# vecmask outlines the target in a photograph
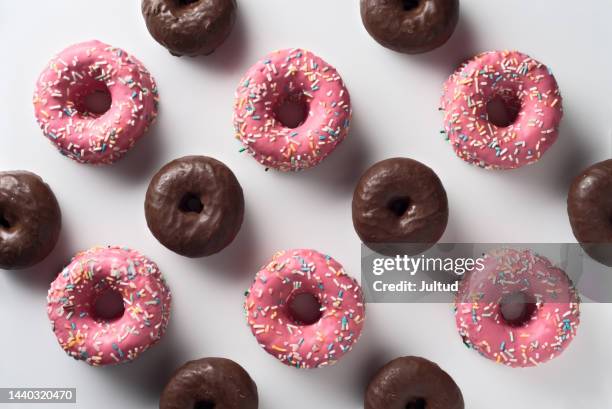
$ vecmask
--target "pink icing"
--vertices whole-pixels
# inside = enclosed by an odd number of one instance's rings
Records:
[[[259,344],[269,353],[287,365],[303,368],[310,368],[326,366],[334,363],[350,350],[360,335],[365,317],[365,309],[362,291],[357,282],[346,274],[341,266],[337,261],[314,250],[301,249],[277,252],[270,262],[257,273],[255,279],[246,296],[245,307],[248,323]],[[317,299],[321,307],[321,318],[312,325],[301,325],[295,321],[288,306],[289,301],[297,295],[308,292]]]
[[[563,352],[574,338],[579,321],[579,298],[573,284],[564,271],[554,267],[548,259],[537,255],[528,250],[520,251],[508,249],[500,249],[485,255],[483,271],[473,270],[465,276],[461,283],[455,304],[456,310],[456,324],[465,344],[487,358],[511,367],[524,367],[533,366],[549,361]],[[502,317],[500,302],[504,296],[518,292],[526,294],[535,302],[535,311],[521,326],[511,325]]]
[[[309,51],[298,49],[275,51],[251,67],[241,80],[236,92],[236,99],[234,111],[234,124],[236,136],[245,146],[245,150],[264,166],[284,171],[305,169],[316,165],[332,152],[348,133],[351,114],[351,109],[349,93],[337,71],[323,60]],[[308,106],[308,113],[303,123],[295,128],[289,128],[282,124],[276,117],[275,111],[282,102],[297,97]]]
[[[510,169],[536,162],[541,156],[557,139],[559,125],[563,114],[562,99],[555,78],[546,66],[524,54],[514,51],[486,52],[463,64],[445,83],[441,106],[444,111],[444,123],[445,131],[456,153],[461,159],[478,166],[491,169]],[[486,105],[496,95],[507,101],[514,100],[521,107],[516,121],[507,127],[499,127],[489,122]]]
[[[61,346],[70,356],[96,366],[120,363],[133,360],[155,343],[163,336],[169,319],[170,312],[171,294],[156,264],[136,251],[118,247],[95,247],[76,255],[68,266],[64,268],[52,284],[48,293],[48,315],[52,323],[53,330]],[[121,317],[110,321],[97,318],[93,306],[97,296],[104,292],[110,290],[119,292],[123,298],[125,311]]]
[[[122,50],[94,40],[77,44],[69,47],[53,58],[38,79],[33,100],[37,121],[46,137],[65,155],[81,163],[110,164],[122,157],[145,132],[157,116],[157,90],[154,80],[139,60]],[[84,99],[93,92],[106,90],[110,93],[112,102],[108,111],[100,115],[87,112]]]

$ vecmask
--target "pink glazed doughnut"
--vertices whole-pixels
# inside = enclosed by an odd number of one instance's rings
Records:
[[[527,250],[500,249],[484,255],[484,267],[481,271],[473,270],[466,275],[460,285],[455,304],[456,312],[456,324],[466,346],[475,350],[488,359],[512,367],[530,367],[549,361],[563,352],[575,336],[579,320],[579,298],[576,290],[565,272],[553,266],[550,261]]]
[[[358,283],[346,274],[342,266],[332,258],[313,250],[299,249],[278,252],[256,275],[254,282],[246,293],[245,310],[248,324],[260,345],[269,353],[285,364],[299,368],[315,368],[333,364],[352,348],[360,335],[365,317],[365,309],[362,291]],[[314,297],[321,313],[311,322],[305,323],[296,318],[291,309],[292,302],[298,297],[305,294]]]
[[[457,155],[466,162],[488,169],[512,169],[536,162],[557,139],[559,125],[563,114],[562,99],[556,80],[548,68],[543,64],[522,53],[514,51],[488,52],[479,55],[461,66],[445,83],[441,106],[444,111],[444,122],[445,132]],[[515,120],[506,127],[498,126],[490,121],[486,104],[498,97],[509,108],[517,113]]]
[[[273,52],[250,68],[241,80],[236,92],[234,112],[234,124],[236,136],[244,145],[242,151],[246,151],[264,166],[284,171],[295,171],[305,169],[316,165],[332,152],[348,133],[351,115],[351,107],[349,93],[336,69],[311,52],[301,49],[292,49]],[[278,112],[287,102],[301,107],[304,118],[293,127],[286,126],[278,118]]]
[[[96,247],[77,254],[52,283],[47,298],[48,304],[47,311],[55,334],[62,348],[72,357],[94,366],[114,364],[133,360],[157,342],[164,334],[170,315],[171,294],[156,264],[136,251],[114,246],[112,247]],[[99,317],[95,307],[98,299],[110,296],[120,296],[123,301],[123,310],[113,317]]]
[[[94,40],[77,44],[67,48],[51,60],[48,66],[39,77],[33,99],[36,119],[44,134],[64,155],[80,163],[101,164],[110,164],[122,157],[146,131],[157,115],[157,90],[154,80],[139,60],[122,50]],[[97,92],[108,92],[112,101],[109,109],[105,113],[97,114],[88,111],[85,98]]]

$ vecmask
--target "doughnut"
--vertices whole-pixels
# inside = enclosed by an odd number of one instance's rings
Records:
[[[5,171],[0,173],[0,268],[10,270],[31,267],[46,258],[54,248],[58,240],[61,228],[61,211],[55,196],[50,187],[36,174],[25,171]]]
[[[457,329],[466,346],[475,350],[486,358],[511,367],[529,367],[544,363],[561,354],[575,337],[579,319],[579,297],[573,284],[564,271],[553,266],[549,260],[528,250],[498,249],[484,255],[484,267],[481,271],[472,270],[466,274],[460,284],[455,303]]]
[[[94,40],[73,45],[65,49],[53,58],[39,77],[33,99],[36,119],[45,136],[57,147],[62,154],[80,163],[99,164],[111,164],[122,157],[146,131],[157,115],[157,90],[154,80],[141,62],[121,49]],[[96,94],[107,95],[112,101],[106,112],[95,112],[88,106],[87,99]]]
[[[559,126],[563,114],[562,99],[557,83],[549,68],[528,56],[516,51],[494,51],[483,53],[465,63],[446,81],[440,107],[444,112],[444,123],[445,133],[457,155],[466,162],[487,169],[513,169],[538,161],[557,139]],[[495,103],[500,103],[505,106],[506,118],[502,120],[494,118],[490,113],[490,106]]]
[[[370,167],[361,177],[355,189],[352,202],[352,216],[354,228],[364,244],[376,251],[386,252],[392,248],[395,242],[406,253],[417,254],[427,250],[440,239],[446,229],[449,213],[447,197],[444,187],[435,172],[424,164],[410,158],[391,158],[379,162]]]
[[[58,342],[67,354],[78,360],[82,360],[94,367],[131,361],[159,341],[164,334],[170,315],[171,294],[157,265],[137,251],[117,246],[95,247],[77,254],[52,283],[47,296],[47,312]],[[103,309],[99,308],[101,304],[111,305]],[[113,304],[119,303],[121,308],[116,308]]]
[[[204,358],[187,362],[176,371],[163,390],[160,400],[159,409],[257,409],[258,405],[258,397],[257,386],[246,371],[238,364],[231,360],[223,358]]]
[[[408,356],[395,359],[382,366],[370,381],[366,389],[364,409],[464,409],[464,400],[460,389],[451,377],[435,363],[420,357]]]
[[[174,56],[189,55],[187,56],[208,55],[214,52],[227,38],[231,32],[235,22],[237,5],[235,0],[143,0],[141,6],[142,13],[148,30],[154,39],[166,48]]]
[[[311,52],[301,49],[287,49],[271,53],[251,67],[241,80],[236,92],[234,112],[234,125],[236,136],[245,147],[240,151],[245,151],[266,167],[284,171],[297,171],[317,165],[335,149],[348,133],[351,115],[351,107],[349,93],[336,69]],[[282,113],[293,108],[295,118],[287,118]]]
[[[243,220],[244,208],[243,191],[236,177],[228,167],[218,160],[204,156],[187,156],[172,161],[161,168],[153,177],[146,192],[145,205],[145,215],[149,229],[160,243],[177,254],[192,258],[212,255],[219,252],[230,244],[239,232]]]
[[[452,35],[456,27],[459,17],[459,0],[361,0],[360,5],[362,21],[368,33],[381,45],[395,51],[408,54],[415,54],[424,53],[435,49],[445,44]]]
[[[346,274],[342,266],[332,258],[314,250],[297,249],[277,252],[272,258],[256,275],[250,289],[246,292],[245,309],[248,324],[261,347],[284,364],[298,368],[314,368],[332,365],[351,349],[360,335],[365,317],[365,305],[361,288],[355,280]]]
[[[575,178],[570,188],[567,201],[567,206],[570,223],[574,234],[585,250],[592,258],[608,266],[612,266],[612,159],[594,164]]]

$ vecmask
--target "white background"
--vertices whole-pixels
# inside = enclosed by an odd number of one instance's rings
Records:
[[[610,46],[612,5],[611,1],[527,0],[500,1],[462,0],[461,18],[455,35],[442,49],[420,56],[406,56],[383,49],[369,37],[361,24],[358,0],[241,0],[237,26],[228,41],[211,57],[175,59],[148,35],[137,0],[0,1],[0,143],[0,170],[25,169],[39,173],[53,188],[63,211],[63,231],[57,248],[45,262],[27,271],[0,273],[0,387],[77,387],[78,408],[156,408],[160,391],[172,370],[187,360],[207,356],[226,356],[244,365],[258,384],[262,409],[360,408],[368,377],[387,360],[402,355],[421,355],[438,363],[451,374],[462,389],[468,409],[542,409],[608,408],[612,407],[612,306],[584,304],[577,338],[560,358],[536,369],[510,369],[485,360],[463,346],[456,332],[450,305],[369,305],[365,330],[355,349],[334,367],[306,372],[282,365],[260,349],[243,320],[242,296],[256,270],[278,249],[301,247],[320,249],[338,259],[355,277],[359,275],[360,245],[352,226],[350,207],[353,188],[361,172],[376,161],[393,156],[410,156],[435,168],[448,191],[451,214],[444,242],[572,242],[573,238],[564,208],[567,189],[573,176],[589,164],[610,157],[612,69]],[[484,50],[518,48],[552,67],[563,93],[566,112],[559,139],[540,163],[516,171],[489,172],[463,164],[439,134],[443,119],[437,109],[443,81],[462,60]],[[161,98],[159,122],[122,161],[111,167],[82,166],[60,156],[36,126],[31,101],[36,78],[53,54],[71,44],[95,38],[130,51],[142,60],[157,79]],[[49,283],[75,252],[97,244],[122,244],[138,249],[156,261],[166,275],[174,295],[170,327],[161,343],[132,364],[97,369],[68,358],[58,345],[47,322],[45,296]],[[234,89],[244,71],[268,51],[290,47],[309,48],[337,67],[350,89],[355,117],[349,138],[318,168],[298,174],[267,172],[251,158],[239,153],[231,122]],[[145,225],[143,198],[150,178],[162,164],[188,153],[217,157],[233,169],[245,189],[246,219],[236,242],[217,256],[196,260],[181,258],[158,244]]]

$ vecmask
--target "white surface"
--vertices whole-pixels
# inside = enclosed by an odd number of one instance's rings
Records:
[[[612,54],[610,50],[612,3],[608,1],[531,0],[511,1],[462,0],[462,14],[456,33],[446,46],[427,55],[408,57],[388,51],[373,41],[362,27],[357,0],[242,0],[236,28],[228,42],[210,58],[173,58],[149,36],[140,13],[139,1],[0,0],[0,34],[3,58],[0,67],[0,169],[31,169],[51,184],[61,204],[64,224],[60,243],[48,260],[25,272],[0,272],[0,387],[77,387],[78,408],[154,408],[168,373],[188,359],[209,356],[227,356],[241,363],[258,383],[262,409],[360,408],[366,379],[388,359],[409,353],[435,360],[453,376],[463,391],[468,409],[528,409],[608,408],[612,406],[611,305],[584,305],[578,337],[562,357],[538,369],[509,369],[492,363],[465,349],[455,331],[452,310],[446,305],[369,305],[365,332],[353,351],[334,367],[313,371],[301,371],[284,366],[260,349],[244,322],[241,303],[253,274],[278,248],[311,247],[327,252],[343,263],[349,272],[359,276],[359,242],[351,224],[350,201],[357,178],[368,165],[391,156],[410,156],[431,165],[442,178],[450,198],[451,216],[444,240],[451,242],[573,242],[565,210],[566,190],[573,176],[586,165],[610,157],[610,92],[612,88]],[[442,119],[437,110],[441,84],[458,63],[482,50],[516,47],[548,64],[555,72],[565,100],[566,113],[559,142],[535,165],[513,172],[488,172],[463,164],[439,134]],[[95,38],[123,48],[139,57],[156,77],[161,97],[160,121],[123,161],[111,167],[88,167],[66,160],[44,139],[34,120],[31,98],[36,78],[51,56],[69,44]],[[47,285],[74,252],[96,244],[123,244],[138,249],[159,263],[174,293],[172,317],[168,333],[161,343],[133,364],[97,369],[68,358],[57,344],[46,317],[45,300]],[[266,173],[252,158],[239,154],[231,123],[234,87],[248,66],[272,49],[300,46],[311,49],[339,69],[351,93],[355,118],[349,138],[319,168],[299,174]],[[246,220],[236,241],[221,254],[197,261],[179,257],[158,244],[145,225],[143,199],[150,177],[165,162],[185,154],[207,154],[222,160],[235,171],[246,193]]]

